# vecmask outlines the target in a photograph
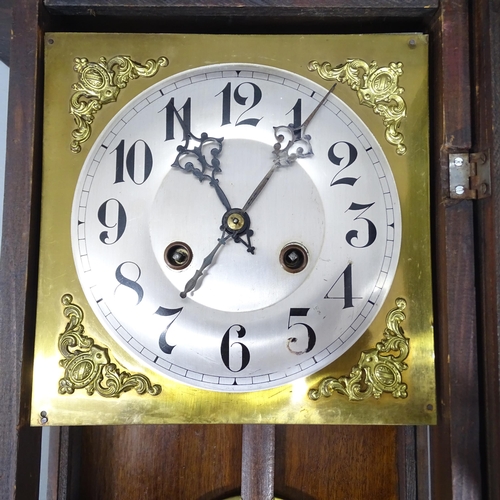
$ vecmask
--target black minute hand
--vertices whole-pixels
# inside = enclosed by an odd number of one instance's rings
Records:
[[[303,133],[306,128],[309,124],[317,112],[326,101],[329,95],[329,94],[334,93],[333,92],[336,87],[337,83],[334,83],[327,93],[324,96],[320,102],[308,117],[299,128],[299,129]]]
[[[303,142],[308,145],[310,137],[303,134],[305,130],[322,105],[324,104],[330,93],[335,90],[336,82],[318,104],[301,126],[297,128],[290,126],[275,127],[275,133],[281,129],[288,129],[292,138],[289,142],[286,148],[282,149],[280,143],[284,140],[282,135],[276,136],[279,142],[275,144],[273,153],[276,157],[272,166],[258,185],[254,190],[241,210],[245,213],[254,202],[270,179],[277,168],[281,166],[288,166],[295,162],[297,158],[312,156],[312,149],[308,152],[299,147],[291,154],[290,149],[299,142]]]

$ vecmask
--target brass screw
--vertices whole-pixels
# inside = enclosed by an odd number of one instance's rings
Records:
[[[244,222],[244,218],[242,215],[237,213],[232,213],[229,217],[227,221],[229,228],[236,231],[240,229],[244,226],[245,220]]]

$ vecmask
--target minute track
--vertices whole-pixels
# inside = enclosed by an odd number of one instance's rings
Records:
[[[100,318],[120,344],[156,370],[180,382],[215,391],[234,392],[254,391],[279,386],[317,371],[349,348],[376,313],[392,275],[399,250],[400,220],[391,214],[397,212],[397,195],[391,182],[381,181],[387,165],[380,148],[358,120],[353,128],[345,122],[344,111],[351,121],[356,120],[335,96],[328,98],[305,131],[285,126],[272,128],[287,116],[309,115],[327,91],[295,76],[259,66],[258,78],[244,64],[238,77],[229,65],[217,73],[209,68],[181,77],[185,85],[170,85],[162,97],[157,87],[130,108],[137,112],[118,133],[99,140],[108,146],[108,154],[90,157],[86,187],[79,191],[83,196],[81,243],[77,251],[83,261],[92,262],[91,276],[99,284],[95,295],[90,292]],[[191,98],[190,125],[223,142],[203,143],[207,178],[197,183],[194,171],[176,168],[162,169],[160,161],[170,157],[169,165],[177,156],[182,123],[171,109],[173,139],[165,140],[164,105],[175,98],[181,119],[184,123],[182,105]],[[242,82],[253,81],[262,89],[262,106],[243,116],[263,117],[256,126],[235,124],[246,107],[231,99],[231,123],[220,127],[220,97],[214,97],[230,80],[234,91]],[[144,290],[144,298],[139,305],[135,291],[105,278],[107,270],[127,261],[135,261],[143,271],[137,282]],[[305,270],[294,274],[284,271],[279,261],[280,250],[294,244],[304,248],[309,260]],[[186,268],[176,270],[165,265],[164,253],[169,243],[179,241],[192,247],[194,259]],[[124,182],[110,186],[115,176],[116,147],[123,139],[125,157],[135,142],[135,173],[131,176],[124,158]],[[294,158],[299,144],[295,140],[280,160],[272,152],[275,141],[281,144],[277,152],[286,150],[292,132],[295,138],[310,134],[314,155]],[[106,228],[118,222],[118,203],[108,201],[106,218],[97,218],[97,209],[108,199],[118,199],[127,213],[127,227],[118,241],[116,228]],[[352,260],[352,307],[341,312],[350,296],[344,289],[344,279],[340,279],[326,301],[323,297]],[[377,225],[378,236],[368,248],[353,248],[344,238],[349,231],[359,231],[359,247],[370,242],[368,219]],[[173,311],[184,308],[165,336],[170,349],[157,345],[170,320],[153,313],[160,307]],[[248,242],[245,234],[254,229],[255,254],[251,258],[229,240]],[[154,166],[148,178],[143,174],[146,143],[153,153]],[[275,161],[281,161],[278,173],[251,197]],[[109,230],[114,251],[105,249],[98,236]],[[307,318],[292,318],[287,329],[290,310],[308,309]],[[202,168],[196,156],[180,158],[183,167],[189,161],[202,173]],[[297,323],[305,323],[317,334],[316,343],[307,343],[307,328]],[[205,186],[220,176],[220,186],[228,203],[223,202],[214,185]],[[375,202],[367,212],[348,210],[353,202],[363,206]],[[221,345],[226,331],[230,336],[225,342],[226,362],[221,361]],[[251,355],[248,365],[238,357],[245,347]],[[356,182],[331,184],[333,179],[353,178]],[[246,335],[239,339],[237,324],[245,328]],[[248,201],[240,210],[233,207],[239,200]],[[212,168],[212,159],[220,160],[219,171]],[[203,274],[188,285],[196,269]],[[192,138],[187,150],[200,146]],[[349,143],[358,151],[357,157],[349,151]],[[297,340],[287,350],[287,341],[292,337]],[[240,97],[251,86],[240,86]],[[335,163],[327,155],[332,145]],[[250,215],[252,223],[244,223],[244,215]],[[310,151],[304,140],[302,154]],[[137,279],[137,275],[124,272],[127,277]],[[210,154],[221,145],[219,155]],[[122,116],[132,116],[132,111],[124,111]],[[148,125],[157,116],[156,126]],[[188,300],[178,297],[184,291]],[[238,377],[229,372],[238,369]]]

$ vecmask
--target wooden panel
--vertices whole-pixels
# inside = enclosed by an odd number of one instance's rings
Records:
[[[497,83],[500,76],[500,14],[497,1],[481,0],[475,2],[472,11],[474,51],[472,55],[474,91],[473,96],[473,147],[475,151],[489,150],[492,172],[492,197],[478,201],[476,208],[476,237],[478,256],[478,292],[480,334],[479,341],[482,366],[482,376],[484,407],[484,442],[486,463],[487,499],[500,499],[500,481],[498,475],[498,465],[500,461],[500,374],[499,335],[500,329],[498,312],[500,307],[499,281],[500,277],[500,227],[497,216],[500,212],[499,172],[500,143],[500,89]]]
[[[308,0],[203,0],[98,0],[89,1],[85,0],[45,0],[45,5],[52,11],[65,14],[87,15],[91,13],[99,15],[151,15],[150,8],[155,8],[155,15],[171,15],[177,13],[208,16],[219,15],[253,15],[257,16],[268,15],[278,16],[285,15],[311,15],[317,17],[331,15],[356,17],[389,16],[420,17],[428,16],[438,5],[438,0],[433,0],[426,2],[422,0],[380,0],[376,2],[364,0],[323,0],[312,2]]]
[[[78,490],[82,498],[110,500],[125,498],[140,498],[147,490],[148,500],[167,498],[171,500],[216,500],[239,494],[241,481],[241,426],[175,426],[140,426],[84,428],[82,438],[82,460]],[[330,500],[334,498],[364,499],[368,498],[390,500],[399,498],[398,465],[395,451],[398,431],[396,427],[294,426],[276,426],[276,452],[275,495],[288,500]],[[259,468],[259,464],[254,464],[254,469]]]
[[[244,500],[269,500],[274,498],[274,480],[275,458],[275,425],[243,425],[242,452],[242,470],[241,495]]]
[[[38,42],[39,38],[37,2],[30,0],[17,0],[13,15],[13,40],[11,56],[11,79],[15,84],[10,86],[5,185],[5,198],[3,228],[3,242],[0,266],[0,289],[2,293],[0,304],[0,390],[3,414],[0,420],[0,499],[30,499],[36,497],[38,489],[40,430],[29,428],[29,414],[33,353],[38,237],[38,217],[40,177],[39,152],[40,141],[39,128],[39,118],[35,104],[37,99],[37,71],[39,63]]]
[[[146,498],[150,500],[185,500],[189,499],[210,500],[229,497],[239,493],[241,481],[241,426],[219,425],[171,425],[167,426],[126,426],[92,427],[84,428],[82,439],[82,459],[79,488],[81,499],[98,500],[133,499]]]
[[[419,429],[420,430],[429,428],[422,426],[403,426],[397,428],[397,463],[399,490],[399,499],[404,500],[424,500],[426,497],[423,492],[418,490],[417,477],[418,453],[417,446]],[[423,477],[426,477],[426,471],[423,471]]]
[[[390,500],[399,498],[396,447],[398,428],[385,426],[277,426],[276,439],[275,496],[289,500],[321,500],[344,499],[355,500],[378,499]]]
[[[479,398],[475,302],[474,232],[473,205],[471,201],[451,202],[447,201],[448,169],[448,153],[468,151],[471,145],[470,115],[471,111],[470,97],[468,4],[466,0],[442,0],[440,13],[432,29],[434,40],[434,85],[432,91],[434,98],[434,144],[435,220],[434,239],[435,243],[436,327],[436,349],[438,358],[440,413],[439,426],[431,430],[433,496],[438,499],[461,498],[470,500],[482,498],[479,414]]]

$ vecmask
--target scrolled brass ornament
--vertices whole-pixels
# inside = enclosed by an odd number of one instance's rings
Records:
[[[126,87],[129,81],[141,77],[152,77],[157,73],[160,67],[167,67],[168,59],[162,56],[158,60],[148,59],[144,65],[134,61],[128,56],[117,55],[108,60],[102,56],[98,62],[90,62],[87,58],[81,57],[74,58],[73,70],[79,74],[79,81],[71,86],[74,92],[70,100],[70,112],[73,116],[77,128],[72,131],[73,140],[70,147],[72,152],[77,153],[81,152],[81,144],[89,139],[91,135],[91,127],[95,115],[104,105],[117,100],[120,90]]]
[[[401,96],[405,89],[399,86],[399,78],[403,73],[403,64],[399,62],[390,62],[389,66],[379,67],[375,60],[369,64],[361,59],[348,59],[345,63],[332,67],[331,63],[327,62],[320,63],[316,60],[310,61],[308,67],[310,71],[317,71],[320,77],[326,80],[335,81],[348,84],[357,94],[360,104],[371,107],[376,114],[380,115],[386,128],[385,137],[389,143],[396,146],[397,155],[404,155],[408,148],[403,144],[404,136],[399,130],[402,120],[406,117],[407,107],[406,103]]]
[[[404,362],[409,352],[409,339],[404,336],[404,332],[400,325],[406,316],[403,311],[406,307],[406,301],[400,297],[396,301],[396,307],[389,312],[386,318],[386,326],[383,340],[377,344],[375,348],[362,352],[358,364],[352,368],[349,376],[333,377],[328,377],[322,380],[317,389],[311,389],[308,394],[310,399],[316,401],[322,396],[329,397],[336,392],[346,396],[352,401],[361,401],[373,397],[378,400],[383,393],[390,393],[395,398],[407,398],[407,386],[402,380],[402,373],[409,366]]]
[[[74,304],[72,295],[66,293],[61,300],[64,307],[63,313],[69,320],[64,331],[59,337],[58,345],[60,353],[65,357],[59,363],[65,370],[64,377],[60,379],[58,393],[63,394],[72,394],[79,389],[85,389],[90,396],[96,392],[104,397],[118,397],[123,393],[133,389],[139,394],[147,393],[153,396],[159,395],[162,389],[160,385],[153,385],[147,377],[141,374],[131,374],[125,371],[120,371],[115,364],[111,362],[107,349],[95,344],[93,339],[85,335],[83,323],[84,314],[82,308]]]

